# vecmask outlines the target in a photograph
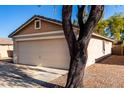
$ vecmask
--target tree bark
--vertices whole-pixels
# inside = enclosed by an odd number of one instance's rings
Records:
[[[87,23],[83,23],[83,18],[82,16],[85,6],[79,6],[78,9],[78,19],[79,27],[80,31],[78,40],[76,40],[76,37],[75,37],[71,21],[72,10],[72,6],[70,6],[66,5],[68,6],[63,6],[62,13],[62,19],[63,29],[65,36],[66,39],[68,44],[70,55],[70,65],[67,81],[65,88],[66,87],[70,88],[83,87],[83,81],[84,71],[87,59],[87,49],[89,41],[91,37],[93,31],[98,22],[102,15],[104,8],[104,6],[91,6],[91,10],[89,14],[89,16],[86,22]]]

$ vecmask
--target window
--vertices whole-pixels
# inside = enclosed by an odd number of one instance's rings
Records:
[[[35,29],[41,29],[41,20],[35,20]]]

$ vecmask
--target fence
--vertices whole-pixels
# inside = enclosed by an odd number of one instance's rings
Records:
[[[124,55],[124,45],[122,44],[118,45],[113,45],[112,50],[112,54],[115,55]]]

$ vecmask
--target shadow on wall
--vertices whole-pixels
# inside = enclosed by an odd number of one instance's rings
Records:
[[[7,51],[8,57],[13,58],[13,50],[9,50]]]
[[[99,58],[95,59],[95,63],[99,63],[103,60],[111,56],[111,54],[109,54],[104,56],[103,56]]]
[[[0,57],[0,61],[6,62],[13,63],[13,50],[8,50],[6,51],[7,53],[6,57]]]
[[[17,67],[9,63],[10,64],[6,63],[1,63],[0,66],[0,80],[5,82],[5,84],[3,83],[1,84],[0,82],[0,87],[16,87],[14,86],[19,87],[17,86],[22,87],[32,87],[36,86],[41,87],[51,88],[60,87],[62,88],[63,87],[55,84],[54,84],[42,81],[43,80],[39,80],[35,79],[28,75],[24,72],[21,70],[21,67]]]

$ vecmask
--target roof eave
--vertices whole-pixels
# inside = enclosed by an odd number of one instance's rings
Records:
[[[108,41],[114,42],[114,40],[100,35],[95,33],[92,33],[92,35],[98,37],[102,39],[104,39]]]
[[[23,24],[18,28],[10,34],[9,33],[8,37],[11,38],[19,31],[24,27],[37,18],[51,22],[59,25],[62,26],[62,22],[54,19],[48,18],[42,17],[44,16],[35,15],[32,17]],[[79,28],[75,26],[74,26],[73,27],[77,29]],[[54,20],[55,20],[55,21],[54,22]]]
[[[30,23],[30,21],[32,21],[35,17],[36,19],[37,15],[35,15],[32,17],[19,27],[14,31],[7,36],[10,38],[14,37],[12,36],[15,35],[20,29],[24,28],[22,27],[28,23]]]
[[[41,18],[40,19],[48,21],[59,25],[62,25],[62,22],[54,19],[48,18],[42,17],[44,16],[35,15],[32,17],[23,24],[9,35],[7,36],[10,38],[11,38],[18,32],[27,25],[31,22],[37,18]],[[103,36],[99,35],[95,33],[94,33],[91,35],[98,37],[109,41],[113,42],[115,41],[109,38],[107,38]],[[73,26],[74,28],[79,29],[77,26]],[[55,21],[54,22],[54,20],[55,20]]]

